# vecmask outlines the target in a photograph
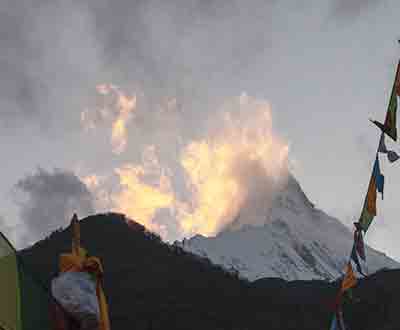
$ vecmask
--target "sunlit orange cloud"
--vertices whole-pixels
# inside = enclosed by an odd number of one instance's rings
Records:
[[[110,190],[107,186],[108,176],[102,176],[94,174],[86,175],[79,175],[83,171],[79,167],[76,171],[80,179],[86,186],[93,195],[93,201],[95,209],[99,212],[105,212],[109,211],[113,204],[112,205]]]
[[[124,93],[116,86],[112,84],[101,84],[96,86],[97,93],[104,98],[104,102],[92,111],[88,109],[84,110],[81,114],[81,122],[83,127],[87,130],[94,129],[101,123],[111,123],[111,139],[112,151],[116,154],[120,154],[126,150],[128,139],[128,134],[127,125],[133,119],[133,114],[136,109],[137,100],[136,95],[130,96]]]
[[[268,204],[269,194],[264,196],[266,189],[273,190],[287,177],[289,147],[272,132],[272,120],[270,107],[267,102],[244,95],[227,101],[213,118],[214,128],[206,132],[203,139],[188,141],[182,148],[178,168],[172,169],[164,167],[157,155],[162,148],[171,148],[167,145],[151,146],[144,149],[141,163],[125,164],[115,169],[114,172],[118,178],[119,188],[111,197],[114,209],[143,224],[149,229],[157,232],[164,237],[168,237],[170,229],[167,221],[157,221],[161,210],[166,210],[177,224],[182,237],[197,234],[211,236],[215,235],[233,221],[254,195],[261,194],[258,198]],[[177,187],[176,183],[178,176],[183,171],[186,187]],[[258,190],[256,182],[265,182],[270,186]],[[268,176],[269,181],[262,180]],[[93,185],[93,179],[88,183]]]
[[[159,165],[155,153],[155,146],[150,146],[144,152],[143,165],[133,165],[129,164],[114,170],[118,176],[121,188],[121,191],[113,196],[113,200],[115,204],[115,210],[123,213],[134,219],[144,225],[150,230],[163,234],[164,228],[153,221],[158,210],[165,209],[172,209],[173,207],[175,198],[172,190],[170,178],[165,174]]]
[[[187,175],[187,183],[191,190],[193,209],[179,220],[185,234],[194,234],[199,233],[207,236],[216,234],[225,226],[232,222],[243,206],[252,188],[247,181],[247,177],[252,175],[252,164],[256,163],[263,171],[257,174],[279,179],[285,177],[287,170],[288,147],[273,134],[270,108],[268,104],[243,96],[224,107],[222,124],[219,131],[201,141],[191,142],[184,150],[181,159],[181,163]],[[229,107],[238,108],[237,112],[229,112]]]
[[[100,179],[99,176],[98,176],[94,174],[84,177],[80,178],[89,189],[93,189],[98,187],[100,183]]]

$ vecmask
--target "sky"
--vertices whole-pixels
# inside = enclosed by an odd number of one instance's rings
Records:
[[[216,121],[219,104],[244,94],[269,103],[274,133],[288,144],[291,171],[309,198],[319,208],[350,226],[360,214],[379,137],[377,129],[369,123],[368,117],[383,121],[400,51],[397,11],[399,3],[393,0],[320,0],[282,1],[151,0],[45,1],[18,1],[4,0],[0,6],[0,107],[1,145],[3,156],[0,219],[3,229],[18,246],[24,246],[66,224],[75,210],[81,217],[98,210],[98,203],[84,178],[94,174],[101,178],[112,169],[140,160],[146,147],[153,144],[166,162],[174,162],[177,152],[174,148],[182,142],[200,137],[206,125]],[[378,216],[367,233],[367,243],[400,261],[400,247],[396,242],[400,226],[397,220],[397,191],[400,181],[399,163],[389,164],[382,159],[381,166],[386,177],[384,201],[378,201]],[[95,130],[85,129],[81,119],[83,111],[92,111],[102,92],[95,88],[100,84],[108,84],[108,96],[125,96],[135,114],[113,112],[99,118]],[[120,121],[126,131],[126,145],[110,146],[110,124]],[[160,117],[156,105],[172,98],[181,103],[172,114]],[[176,223],[163,223],[160,230],[170,226],[170,239],[177,237]],[[112,181],[107,180],[107,191],[116,189]],[[388,146],[398,150],[398,146],[388,141]]]

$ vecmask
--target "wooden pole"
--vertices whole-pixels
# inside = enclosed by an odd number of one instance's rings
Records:
[[[72,233],[72,254],[79,256],[80,254],[80,242],[81,238],[80,231],[80,226],[78,218],[76,214],[74,214],[71,221]]]

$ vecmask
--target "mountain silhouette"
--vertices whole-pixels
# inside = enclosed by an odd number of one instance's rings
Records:
[[[328,329],[333,312],[331,308],[338,286],[338,282],[314,281],[287,281],[277,278],[265,278],[252,282],[241,279],[235,274],[213,264],[209,260],[187,252],[177,246],[166,244],[156,235],[147,231],[144,227],[132,221],[127,221],[122,214],[109,213],[91,216],[81,221],[82,244],[90,254],[100,257],[105,269],[104,283],[110,311],[111,324],[112,330],[135,329],[139,330],[220,329],[232,330],[269,329],[297,329],[312,330]],[[398,315],[400,287],[399,280],[400,271],[392,270],[379,272],[364,280],[354,289],[352,300],[347,299],[344,306],[344,315],[349,328],[353,330],[399,329]],[[42,281],[48,288],[52,278],[57,275],[58,254],[71,250],[71,227],[53,233],[48,237],[32,246],[19,252],[23,262],[37,280]]]

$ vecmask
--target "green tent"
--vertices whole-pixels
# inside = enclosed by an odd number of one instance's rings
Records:
[[[53,328],[49,315],[53,301],[49,292],[36,281],[32,277],[26,270],[13,247],[4,235],[0,232],[0,330],[49,330]]]

